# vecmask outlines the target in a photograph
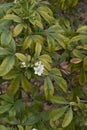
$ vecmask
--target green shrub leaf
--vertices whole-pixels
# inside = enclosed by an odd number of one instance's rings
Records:
[[[73,118],[73,112],[71,106],[67,111],[64,118],[62,125],[63,128],[68,126],[71,122]]]
[[[3,76],[7,74],[13,67],[15,63],[15,57],[13,56],[9,56],[5,58],[0,66],[0,76]]]
[[[44,90],[45,96],[47,100],[51,98],[53,96],[54,92],[54,87],[52,83],[52,82],[49,77],[46,77],[44,81]]]

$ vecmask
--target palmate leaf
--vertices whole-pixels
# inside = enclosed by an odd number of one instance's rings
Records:
[[[47,100],[51,98],[53,96],[54,92],[54,87],[52,83],[52,82],[49,77],[46,77],[44,81],[44,90],[45,96]]]
[[[7,74],[13,67],[15,63],[15,57],[13,56],[7,56],[2,62],[2,64],[0,66],[0,76],[3,76]]]

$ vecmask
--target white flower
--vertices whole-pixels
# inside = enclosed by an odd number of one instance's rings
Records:
[[[31,129],[34,130],[38,130],[35,128]]]
[[[43,74],[44,69],[44,65],[41,64],[41,61],[37,62],[36,61],[34,69],[35,73],[36,74],[40,76],[41,76],[42,72]]]
[[[21,63],[22,66],[20,67],[26,67],[26,63],[24,62]]]

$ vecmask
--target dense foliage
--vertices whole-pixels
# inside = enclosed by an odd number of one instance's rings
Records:
[[[43,0],[14,0],[14,2],[9,2],[9,0],[7,2],[3,2],[0,5],[0,83],[9,82],[9,85],[6,93],[0,95],[0,130],[87,130],[87,94],[86,90],[87,80],[87,25],[75,27],[71,25],[70,21],[67,19],[61,21],[57,18],[53,17],[56,15],[52,11],[52,9],[55,13],[53,6],[55,7],[51,2],[51,6],[47,1]],[[65,11],[70,8],[75,6],[79,2],[76,0],[71,0],[71,2],[66,0],[53,0],[56,2],[57,1],[56,8],[59,5],[63,11]]]

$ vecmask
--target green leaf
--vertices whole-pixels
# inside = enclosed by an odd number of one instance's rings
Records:
[[[12,106],[12,104],[8,104],[0,106],[0,114],[2,114],[8,111],[9,111]]]
[[[50,120],[55,121],[60,119],[58,118],[61,118],[67,109],[67,105],[66,107],[56,109],[56,110],[51,111],[49,116]]]
[[[3,75],[3,79],[8,80],[10,80],[16,78],[17,76],[21,76],[20,75],[19,71],[18,71],[14,69],[15,70],[12,70],[9,72],[4,76]]]
[[[24,40],[23,46],[23,50],[25,50],[29,47],[30,47],[32,43],[32,40],[29,36],[25,38],[27,39]]]
[[[35,22],[38,27],[42,29],[43,29],[43,25],[41,21],[37,20]]]
[[[12,80],[8,88],[8,94],[13,95],[15,95],[20,85],[20,79],[21,78],[17,77],[16,78]]]
[[[76,56],[76,57],[81,59],[85,57],[84,56],[79,50],[75,49],[73,51],[74,56]]]
[[[87,36],[85,35],[78,35],[76,36],[75,36],[70,40],[68,44],[72,44],[70,43],[75,42],[83,40],[87,40]]]
[[[24,130],[24,128],[20,125],[16,126],[18,127],[18,130]]]
[[[3,32],[1,35],[1,45],[4,46],[8,46],[10,43],[12,39],[12,34],[9,32]]]
[[[14,54],[16,50],[16,43],[14,39],[12,39],[10,45],[9,43],[9,48],[12,53]]]
[[[52,103],[63,104],[68,104],[69,102],[64,99],[66,98],[59,96],[54,96],[50,98],[50,100]]]
[[[27,79],[27,78],[24,77],[26,76],[22,76],[21,81],[22,88],[23,88],[25,92],[30,92],[31,88],[31,85]]]
[[[71,122],[73,118],[73,112],[71,106],[67,111],[63,120],[62,127],[64,128],[68,126]]]
[[[26,60],[26,56],[24,54],[20,53],[17,53],[15,54],[18,59],[23,62],[27,61]]]
[[[36,43],[35,50],[35,55],[37,58],[40,54],[42,49],[42,45],[40,43]]]
[[[1,94],[0,99],[1,99],[9,103],[13,103],[14,101],[14,100],[13,96],[9,95],[7,93],[2,95]]]
[[[54,87],[52,83],[52,82],[49,77],[46,77],[44,81],[44,90],[45,96],[47,100],[51,98],[53,96],[54,92]]]
[[[50,24],[52,20],[53,22],[54,18],[48,14],[48,13],[44,11],[39,9],[38,11],[41,16],[42,16],[45,21],[46,19],[46,23],[47,22]]]
[[[46,54],[42,55],[38,58],[40,59],[43,59],[50,63],[52,63],[52,60],[50,56]]]
[[[0,56],[10,55],[9,54],[11,53],[9,51],[4,48],[0,47]]]
[[[32,125],[38,122],[39,120],[40,122],[40,115],[35,114],[31,113],[29,113],[28,117],[29,117],[24,123],[24,125]]]
[[[20,24],[16,25],[16,26],[13,31],[13,36],[15,37],[19,35],[22,31],[24,26],[22,25],[24,24]]]
[[[87,55],[84,59],[83,64],[84,71],[87,71]]]
[[[67,84],[66,80],[62,79],[64,78],[58,76],[54,76],[54,79],[55,81],[61,89],[65,92],[66,92],[67,88]]]
[[[4,125],[0,125],[0,130],[10,130],[10,129],[5,127]]]
[[[82,59],[78,58],[74,58],[69,61],[72,63],[77,64],[82,62]]]
[[[86,25],[79,27],[77,30],[77,32],[81,33],[87,31],[87,25]]]
[[[61,76],[62,76],[60,70],[56,68],[52,68],[50,71],[50,75],[54,76],[52,75]]]
[[[86,83],[86,74],[84,70],[82,70],[79,76],[79,81],[80,85],[84,86]]]
[[[9,20],[13,20],[15,22],[21,23],[21,18],[16,15],[12,14],[6,14],[8,15],[4,16],[4,19]]]
[[[3,76],[7,74],[13,67],[15,63],[15,57],[13,56],[9,56],[5,58],[0,66],[0,76]]]

